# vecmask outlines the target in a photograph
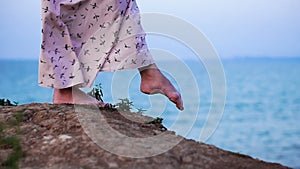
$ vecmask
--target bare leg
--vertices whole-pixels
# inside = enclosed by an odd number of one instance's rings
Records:
[[[143,93],[148,94],[153,94],[160,93],[164,95],[169,98],[169,100],[173,102],[179,110],[183,110],[184,109],[183,104],[180,93],[179,93],[171,83],[160,71],[155,64],[151,64],[151,65],[139,69],[141,77],[141,84],[140,89]]]
[[[56,104],[92,104],[97,105],[104,106],[105,104],[90,96],[85,93],[78,88],[76,87],[69,87],[71,88],[59,89],[54,89],[53,99],[53,103]]]
[[[152,64],[152,65],[145,67],[139,69],[141,77],[141,84],[140,89],[143,93],[148,94],[153,94],[160,93],[164,95],[169,98],[169,100],[173,102],[176,106],[178,109],[183,110],[183,104],[180,93],[179,93],[166,77],[162,74],[155,64]],[[54,89],[53,102],[55,104],[93,104],[103,106],[106,104],[102,102],[101,102],[94,98],[90,96],[89,96],[79,89],[80,88],[72,87],[74,88],[58,89]]]

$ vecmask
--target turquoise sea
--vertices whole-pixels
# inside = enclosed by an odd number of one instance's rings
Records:
[[[294,168],[300,168],[300,90],[297,88],[300,87],[300,59],[294,58],[241,58],[239,59],[226,59],[222,60],[226,79],[226,99],[224,111],[215,131],[209,139],[204,140],[200,140],[224,149],[249,155],[266,161],[275,162]],[[139,75],[133,76],[128,88],[123,82],[121,73],[100,73],[95,84],[101,83],[104,91],[104,100],[107,102],[114,102],[113,97],[114,93],[118,93],[128,89],[128,97],[134,104],[136,108],[151,109],[147,114],[154,116],[161,116],[164,120],[164,125],[171,129],[177,130],[181,125],[184,126],[195,120],[191,131],[186,134],[185,137],[199,140],[200,134],[204,124],[207,119],[207,113],[211,104],[211,92],[209,76],[201,63],[189,60],[183,62],[191,71],[193,79],[189,79],[185,73],[179,73],[175,76],[165,71],[166,75],[178,86],[185,96],[186,118],[189,112],[196,110],[195,106],[199,105],[199,111],[196,119],[177,119],[179,114],[171,103],[167,102],[165,98],[161,96],[155,96],[149,97],[139,92]],[[34,102],[51,102],[52,90],[40,87],[37,84],[38,61],[34,60],[26,60],[22,61],[10,60],[0,60],[1,83],[0,84],[0,98],[6,98],[24,104]],[[191,90],[191,81],[196,82],[200,94],[192,95],[198,92]],[[172,128],[173,123],[178,120],[179,127]],[[166,63],[167,66],[176,68],[174,63]],[[198,95],[200,101],[196,100]]]

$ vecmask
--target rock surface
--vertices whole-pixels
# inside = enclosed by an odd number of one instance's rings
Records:
[[[17,133],[25,156],[20,161],[19,168],[28,169],[98,169],[104,168],[145,169],[170,169],[175,168],[190,169],[188,168],[217,169],[235,168],[264,169],[279,169],[288,168],[278,164],[265,162],[240,154],[222,150],[214,146],[176,136],[175,133],[167,130],[160,124],[154,123],[152,118],[143,116],[137,113],[121,112],[114,110],[101,110],[101,114],[112,129],[130,138],[147,138],[164,134],[180,141],[172,148],[165,152],[154,156],[142,158],[133,158],[116,155],[100,147],[101,143],[92,140],[93,136],[82,127],[83,121],[79,121],[80,115],[75,105],[58,105],[33,103],[14,107],[0,107],[0,124],[8,123],[11,119],[15,117],[16,112],[22,112],[22,121],[17,128],[13,126],[5,130],[3,138]],[[9,147],[0,146],[0,165],[12,151]],[[115,145],[115,151],[120,152],[123,148],[126,155],[129,146],[116,138],[118,145]],[[110,143],[117,143],[113,138],[107,138]],[[150,150],[157,145],[144,145]],[[136,145],[132,145],[130,149],[135,150]],[[88,107],[82,112],[89,112]],[[90,120],[98,120],[95,118]],[[94,126],[96,130],[98,126]]]

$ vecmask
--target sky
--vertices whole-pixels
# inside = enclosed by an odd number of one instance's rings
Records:
[[[192,24],[205,34],[215,47],[221,58],[242,57],[300,57],[300,0],[201,0],[187,0],[183,1],[167,0],[137,0],[141,13],[151,12],[162,13],[172,15],[182,19]],[[41,1],[33,0],[11,0],[7,1],[3,0],[0,3],[1,28],[0,35],[0,52],[1,50],[0,58],[23,59],[38,59],[40,50],[41,32],[40,10],[41,6]]]

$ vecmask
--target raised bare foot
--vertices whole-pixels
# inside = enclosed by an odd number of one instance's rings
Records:
[[[105,103],[102,102],[88,95],[76,87],[69,87],[71,88],[59,89],[54,89],[53,99],[53,103],[56,104],[81,104],[94,105],[105,106]]]
[[[184,109],[183,104],[180,93],[179,93],[171,83],[160,71],[155,64],[152,64],[152,65],[145,67],[139,69],[141,77],[141,83],[140,88],[141,92],[145,93],[146,94],[153,94],[160,93],[164,95],[169,98],[169,100],[173,102],[179,110],[183,110]]]

